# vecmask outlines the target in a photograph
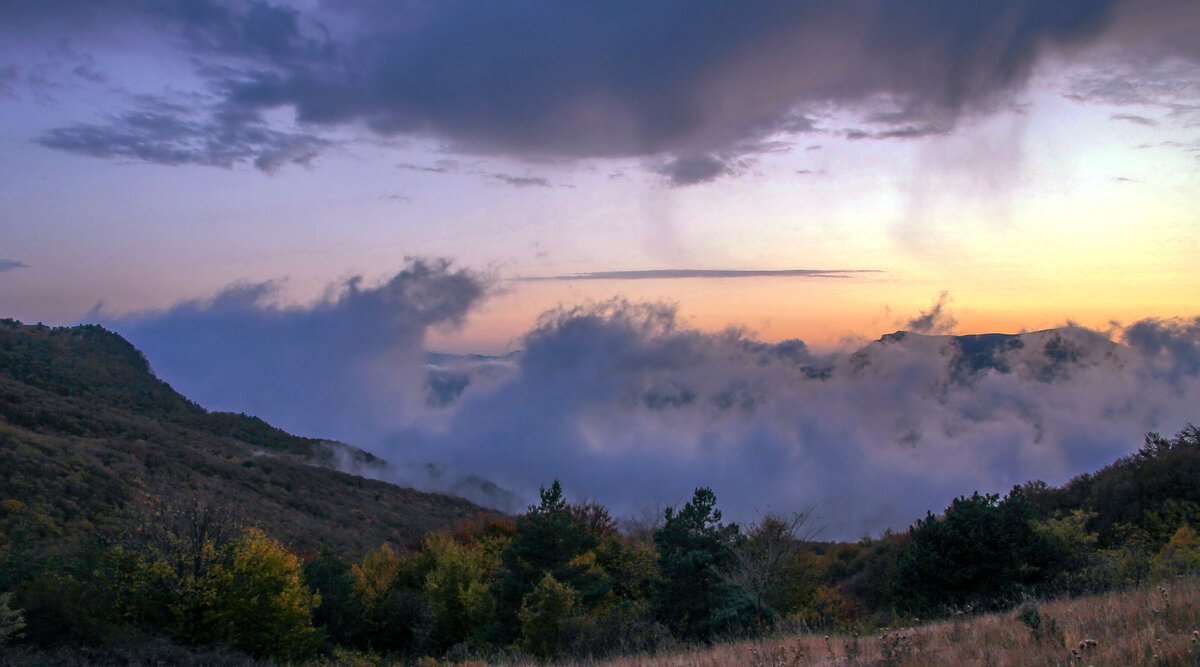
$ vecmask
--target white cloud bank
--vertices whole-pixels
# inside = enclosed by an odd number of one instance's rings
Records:
[[[531,498],[537,487],[559,477],[569,492],[605,503],[618,514],[686,499],[697,485],[712,486],[728,517],[748,520],[757,511],[815,507],[830,537],[853,538],[905,525],[973,489],[994,492],[1037,477],[1056,484],[1135,450],[1149,429],[1172,434],[1197,416],[1200,399],[1200,320],[1144,320],[1117,332],[1117,338],[1078,327],[1014,335],[965,336],[890,335],[859,350],[815,355],[800,341],[760,343],[737,329],[712,334],[683,326],[670,306],[615,301],[548,312],[524,338],[522,351],[503,359],[426,355],[423,346],[427,328],[459,323],[489,290],[483,279],[444,263],[415,262],[390,280],[372,288],[353,281],[310,308],[264,305],[262,285],[108,323],[144,350],[159,375],[206,407],[250,412],[300,434],[344,439],[398,463],[431,462],[496,482]]]

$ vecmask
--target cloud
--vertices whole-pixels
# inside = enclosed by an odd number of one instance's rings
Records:
[[[264,122],[243,118],[226,118],[211,120],[191,120],[187,114],[141,111],[128,113],[105,124],[80,124],[48,131],[36,140],[42,145],[92,157],[134,159],[165,165],[192,164],[230,168],[239,162],[248,161],[264,172],[273,173],[286,164],[308,164],[332,142],[309,134],[283,132],[271,129]]]
[[[16,260],[8,259],[0,259],[0,273],[8,272],[8,271],[25,268],[29,268],[27,264]]]
[[[907,321],[905,328],[916,333],[929,334],[941,334],[950,333],[958,323],[950,313],[947,304],[949,300],[948,292],[942,292],[939,296],[938,300],[929,311],[922,311],[920,315]]]
[[[817,355],[800,341],[759,342],[736,330],[708,334],[685,326],[670,306],[615,301],[548,312],[527,336],[511,370],[477,389],[468,381],[436,430],[404,429],[375,450],[386,457],[416,456],[460,464],[506,487],[527,493],[558,477],[570,492],[608,504],[619,514],[656,502],[678,502],[699,485],[712,485],[728,517],[753,518],[755,510],[789,511],[814,505],[833,538],[851,538],[899,527],[973,489],[998,493],[1036,477],[1058,484],[1075,474],[1091,471],[1135,449],[1147,430],[1173,432],[1192,419],[1200,390],[1200,322],[1143,322],[1127,328],[1128,348],[1094,331],[1073,327],[1018,335],[940,336],[896,333],[856,350]]]
[[[128,0],[99,7],[84,2],[4,4],[0,11],[10,31],[68,33],[81,42],[124,29],[154,30],[201,63],[197,71],[219,98],[214,108],[239,117],[287,107],[312,133],[363,123],[381,136],[408,135],[439,138],[454,150],[520,157],[666,156],[666,174],[678,185],[705,182],[725,174],[718,156],[740,144],[815,130],[809,110],[840,106],[869,107],[885,99],[909,120],[904,125],[877,133],[881,137],[919,136],[948,128],[963,114],[986,113],[1024,84],[1042,54],[1120,37],[1119,46],[1130,52],[1152,41],[1156,6],[1173,6],[1172,22],[1196,14],[1173,0],[1072,0],[1049,3],[973,0],[915,6],[903,0],[802,1],[787,3],[616,2],[599,5],[528,1],[498,4],[469,0],[399,3],[382,0],[340,0],[298,8],[261,2],[203,0],[145,3]],[[1194,40],[1183,38],[1158,47],[1187,58],[1195,57]],[[159,156],[165,149],[94,151],[109,156]],[[71,150],[80,141],[51,141],[46,145]]]
[[[10,64],[0,68],[0,96],[4,97],[13,98],[17,97],[15,86],[20,80],[20,67],[15,64]]]
[[[443,261],[414,260],[389,279],[373,286],[356,277],[330,287],[325,299],[303,306],[277,306],[279,284],[271,282],[231,286],[210,299],[183,302],[165,310],[122,316],[94,315],[142,349],[158,374],[180,391],[207,408],[252,413],[288,430],[310,436],[358,440],[414,418],[424,400],[423,342],[430,328],[458,326],[489,289],[485,279]]]
[[[1067,97],[1081,102],[1150,108],[1166,112],[1166,118],[1189,123],[1200,117],[1200,52],[1192,59],[1167,58],[1146,63],[1122,61],[1102,63],[1090,71],[1077,76],[1072,80]],[[1113,119],[1154,126],[1161,122],[1139,114],[1123,113],[1112,115]],[[1195,29],[1200,29],[1200,21],[1196,21]]]
[[[534,2],[502,7],[470,2],[433,2],[418,13],[388,2],[339,3],[340,19],[358,29],[356,42],[342,45],[355,77],[339,66],[329,72],[287,71],[237,87],[238,99],[250,105],[294,104],[301,118],[320,123],[363,119],[384,133],[432,130],[474,149],[523,154],[598,155],[647,155],[669,150],[684,155],[726,147],[749,136],[764,136],[793,124],[798,104],[832,101],[859,101],[882,93],[911,100],[910,106],[959,113],[1023,82],[1043,45],[1068,44],[1105,26],[1113,2],[1067,2],[1048,7],[1019,3],[961,3],[913,10],[908,3],[879,0],[867,2],[713,5],[674,2],[648,7],[634,3],[598,8]],[[728,105],[730,98],[751,101],[741,105]]]
[[[1200,374],[1200,317],[1189,320],[1185,319],[1163,320],[1151,318],[1139,321],[1124,329],[1124,341],[1143,356],[1154,376],[1167,378],[1174,386],[1181,387],[1185,380],[1193,379]]]
[[[952,126],[944,124],[927,124],[923,125],[904,125],[878,131],[872,131],[859,128],[852,128],[843,131],[843,135],[850,140],[877,139],[917,139],[932,136],[942,136],[950,133]]]
[[[652,504],[684,501],[697,485],[712,486],[730,519],[749,519],[766,507],[782,512],[814,506],[831,537],[850,539],[905,525],[970,490],[998,492],[1037,477],[1056,484],[1134,451],[1146,431],[1175,432],[1195,417],[1200,398],[1200,320],[1143,320],[1117,331],[1123,342],[1077,326],[1014,335],[945,336],[900,331],[858,348],[819,354],[800,341],[762,342],[737,329],[709,333],[689,327],[672,306],[619,300],[550,310],[521,340],[521,350],[501,358],[429,354],[422,348],[429,327],[455,326],[486,296],[487,281],[444,263],[416,261],[387,281],[368,287],[356,278],[331,288],[328,297],[307,306],[276,306],[278,286],[270,283],[232,287],[210,299],[183,303],[163,311],[106,320],[144,351],[159,375],[206,407],[251,412],[300,434],[347,440],[395,463],[396,470],[446,470],[443,481],[402,477],[432,487],[473,474],[533,499],[537,487],[559,477],[571,494],[600,501],[622,515]],[[944,294],[932,308],[911,319],[912,328],[947,329]]]
[[[651,269],[646,270],[606,271],[550,276],[517,277],[512,280],[525,281],[617,280],[703,279],[751,278],[772,277],[834,278],[846,278],[858,274],[880,272],[872,269],[835,269],[831,270],[817,269],[794,269],[772,270],[747,269],[743,270],[687,269]]]
[[[1114,114],[1110,117],[1114,120],[1121,120],[1144,126],[1155,127],[1159,125],[1158,121],[1146,117],[1133,114]]]
[[[459,172],[461,165],[457,160],[443,159],[436,161],[433,166],[428,166],[405,163],[397,164],[398,168],[406,170],[440,174]]]
[[[698,154],[694,155],[685,155],[671,160],[660,167],[656,172],[667,177],[673,186],[686,186],[710,182],[722,176],[729,175],[735,171],[727,161],[710,154]]]
[[[538,177],[522,177],[499,173],[493,173],[492,178],[496,181],[511,186],[521,188],[534,186],[535,187],[551,187],[550,183],[547,179]]]

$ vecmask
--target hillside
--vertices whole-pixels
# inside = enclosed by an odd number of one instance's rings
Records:
[[[203,498],[230,505],[292,547],[310,551],[326,543],[353,555],[387,542],[400,545],[413,544],[429,531],[495,513],[453,496],[419,492],[321,467],[338,449],[368,461],[373,457],[343,445],[291,435],[249,415],[207,412],[155,377],[141,353],[121,337],[96,325],[56,328],[0,320],[0,464],[7,473],[0,480],[0,494],[6,527],[18,522],[46,538],[85,531],[120,531],[120,523],[158,499]]]

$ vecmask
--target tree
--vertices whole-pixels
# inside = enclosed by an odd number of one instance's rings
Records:
[[[365,554],[360,564],[351,567],[356,590],[365,610],[365,622],[363,626],[363,638],[371,649],[390,651],[409,651],[424,645],[429,628],[428,610],[421,592],[427,564],[419,560],[419,556],[397,554],[389,545],[385,544]]]
[[[331,547],[325,547],[312,559],[302,566],[305,584],[320,596],[320,604],[314,609],[313,622],[323,633],[325,641],[335,645],[352,646],[358,643],[365,617],[365,611],[362,601],[355,592],[354,579],[350,568]]]
[[[657,618],[679,638],[692,641],[710,641],[718,636],[738,631],[752,616],[753,605],[737,587],[727,583],[726,576],[737,563],[733,550],[742,540],[737,524],[722,525],[714,494],[709,488],[697,488],[692,499],[677,514],[671,507],[664,511],[664,526],[654,533],[654,540],[659,552],[660,576],[656,583],[654,604]]]
[[[20,609],[10,608],[11,592],[0,593],[0,647],[4,646],[12,640],[22,638],[22,631],[25,626],[23,614]]]
[[[965,605],[996,607],[1012,601],[1045,578],[1046,566],[1057,560],[1053,543],[1033,526],[1034,512],[1018,486],[1002,502],[996,494],[961,497],[954,500],[940,517],[930,514],[910,528],[908,542],[901,551],[895,592],[898,606],[903,610],[923,615]]]
[[[425,541],[424,551],[431,561],[431,568],[425,577],[423,591],[431,613],[433,643],[444,650],[464,641],[478,649],[484,644],[488,629],[494,618],[496,602],[490,588],[500,564],[497,555],[489,551],[481,543],[461,544],[445,534],[435,534]]]
[[[573,588],[557,581],[551,573],[546,573],[536,587],[523,599],[518,615],[521,625],[520,639],[517,644],[519,648],[541,659],[556,658],[570,642],[572,631],[577,629],[579,621],[578,606],[579,596]]]
[[[1167,576],[1178,576],[1200,572],[1200,538],[1195,531],[1187,524],[1179,528],[1155,559],[1155,564],[1160,574]]]
[[[319,637],[312,623],[312,614],[321,599],[303,584],[299,560],[260,530],[250,529],[228,547],[212,573],[205,588],[205,622],[216,639],[255,656],[290,661],[307,657],[316,649]]]
[[[768,622],[778,613],[792,612],[815,594],[817,584],[811,563],[802,554],[802,542],[812,538],[818,530],[811,528],[801,533],[810,516],[810,512],[798,512],[787,518],[768,514],[749,530],[746,536],[733,550],[735,563],[726,576],[727,581],[739,587],[753,602],[756,614],[761,622]]]
[[[580,594],[580,603],[588,609],[611,589],[611,582],[595,564],[580,561],[579,557],[595,549],[601,540],[587,528],[575,523],[573,509],[566,501],[559,481],[555,480],[550,488],[540,488],[540,504],[530,507],[526,514],[517,520],[517,533],[501,553],[501,571],[497,588],[497,643],[508,644],[516,638],[520,629],[518,614],[521,602],[549,573],[555,580],[572,588]]]
[[[234,509],[208,495],[190,494],[166,499],[159,497],[145,499],[132,514],[130,535],[125,544],[114,547],[108,554],[111,567],[121,583],[117,592],[125,614],[137,623],[162,631],[181,641],[191,643],[208,641],[203,618],[206,602],[203,597],[204,588],[220,553],[236,540],[242,529],[242,521]]]

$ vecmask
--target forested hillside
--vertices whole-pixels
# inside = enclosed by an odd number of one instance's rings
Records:
[[[161,502],[190,502],[195,498],[211,499],[242,511],[247,522],[268,525],[270,534],[295,548],[310,551],[327,544],[357,554],[386,541],[402,545],[414,543],[430,530],[493,514],[457,497],[418,492],[317,467],[327,443],[286,433],[252,416],[207,412],[154,377],[141,353],[119,336],[96,326],[53,328],[0,320],[0,468],[0,500],[4,500],[6,528],[19,524],[38,539],[79,534],[120,535],[129,518]]]

